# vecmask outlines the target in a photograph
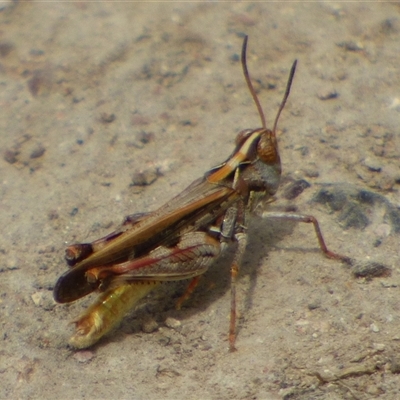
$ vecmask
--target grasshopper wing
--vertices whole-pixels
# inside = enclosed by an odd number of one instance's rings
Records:
[[[210,225],[221,215],[225,212],[227,208],[238,200],[239,194],[232,188],[208,182],[206,178],[201,178],[191,184],[188,188],[165,205],[144,217],[130,229],[111,240],[100,249],[78,263],[62,275],[58,280],[54,289],[54,299],[61,303],[71,302],[83,297],[99,288],[107,288],[107,282],[101,279],[97,279],[91,282],[87,279],[87,273],[92,269],[101,269],[130,261],[145,256],[158,247],[178,239],[183,233],[196,231]]]

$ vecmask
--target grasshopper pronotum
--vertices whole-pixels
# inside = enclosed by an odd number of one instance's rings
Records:
[[[208,269],[223,250],[232,242],[237,246],[231,268],[231,303],[229,337],[229,350],[235,350],[236,302],[235,285],[242,257],[247,244],[246,225],[247,214],[252,211],[257,203],[270,199],[276,192],[280,183],[281,167],[276,134],[278,120],[288,98],[297,62],[292,65],[283,99],[276,115],[272,130],[267,129],[264,114],[250,79],[246,63],[247,35],[243,42],[241,60],[246,82],[260,115],[262,128],[244,130],[238,134],[234,151],[226,161],[213,168],[165,205],[153,212],[145,214],[137,214],[127,217],[119,229],[104,237],[91,243],[75,244],[66,248],[66,259],[71,268],[58,279],[54,291],[55,300],[61,303],[72,302],[96,290],[102,292],[94,304],[75,321],[76,331],[69,343],[78,349],[91,346],[114,327],[137,301],[162,282],[193,279],[182,301],[194,289],[200,276]],[[313,223],[321,249],[326,256],[349,263],[350,259],[332,252],[327,249],[317,221],[314,217],[298,214],[265,212],[261,216]]]

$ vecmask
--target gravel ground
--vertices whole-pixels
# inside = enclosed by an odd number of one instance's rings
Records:
[[[263,3],[234,2],[155,3],[79,2],[60,3],[11,2],[0,5],[0,90],[1,206],[0,273],[1,379],[0,398],[251,399],[400,399],[400,292],[399,245],[400,227],[400,90],[400,8],[398,3],[329,2]],[[239,58],[244,33],[249,35],[248,65],[270,126],[283,94],[288,73],[294,58],[299,62],[290,97],[279,124],[283,178],[277,201],[268,209],[291,208],[318,218],[329,247],[358,261],[352,269],[322,256],[311,226],[253,218],[249,223],[249,241],[238,286],[239,322],[236,353],[226,351],[230,303],[229,278],[230,251],[206,273],[192,296],[178,312],[174,306],[186,283],[164,284],[125,318],[121,326],[88,350],[75,351],[66,344],[74,329],[69,323],[91,303],[94,297],[68,305],[57,305],[51,295],[58,276],[68,268],[62,258],[67,244],[94,240],[113,230],[127,214],[154,210],[231,153],[237,131],[259,126],[259,119],[243,78]]]

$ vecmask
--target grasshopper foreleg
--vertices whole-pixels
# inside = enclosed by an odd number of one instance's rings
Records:
[[[229,337],[229,348],[230,352],[236,351],[235,345],[236,335],[236,319],[237,315],[236,310],[236,283],[241,263],[247,244],[247,235],[245,225],[245,207],[243,202],[239,202],[236,206],[228,209],[225,214],[222,226],[221,236],[222,248],[226,247],[228,241],[234,240],[236,244],[235,252],[230,271],[231,275],[231,301],[230,314]]]
[[[246,248],[247,242],[247,234],[244,232],[240,232],[234,235],[237,243],[237,247],[235,252],[234,259],[231,266],[231,304],[230,315],[229,338],[229,348],[230,352],[236,351],[235,345],[236,335],[236,282],[240,267],[242,258]]]
[[[353,265],[354,261],[349,257],[341,255],[332,251],[328,249],[326,245],[318,222],[316,218],[310,215],[297,214],[293,213],[277,212],[267,212],[262,212],[261,217],[264,218],[270,218],[291,221],[297,222],[312,223],[318,240],[319,246],[323,253],[329,258],[338,260],[348,265]]]

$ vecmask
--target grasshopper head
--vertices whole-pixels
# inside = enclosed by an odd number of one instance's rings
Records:
[[[239,158],[239,154],[242,160],[237,167],[239,168],[238,175],[239,179],[246,183],[246,187],[249,192],[256,192],[263,193],[269,197],[275,194],[279,186],[281,173],[281,164],[275,132],[266,128],[260,128],[253,130],[245,130],[240,132],[236,139],[236,148],[231,158]]]
[[[262,127],[257,129],[249,129],[241,131],[236,138],[236,148],[230,157],[221,165],[210,170],[206,175],[208,182],[230,185],[236,189],[241,186],[243,194],[253,192],[264,193],[267,197],[275,194],[279,186],[281,171],[281,165],[276,134],[277,123],[290,92],[291,85],[295,71],[297,60],[293,64],[290,73],[284,96],[277,113],[272,130],[267,128],[264,114],[260,103],[250,79],[247,67],[246,60],[247,36],[244,39],[241,58],[243,70],[246,82],[257,108],[260,116]],[[243,185],[239,185],[241,181]]]
[[[257,156],[263,163],[274,165],[272,164],[280,163],[280,159],[278,149],[278,145],[275,132],[265,128],[261,128],[255,130],[247,129],[240,132],[237,136],[235,142],[237,151],[242,147],[248,150],[247,161],[252,161]],[[246,145],[247,140],[251,141]],[[256,133],[256,135],[252,134]]]
[[[248,87],[255,103],[261,120],[262,128],[251,130],[245,130],[239,133],[236,139],[236,153],[246,153],[245,161],[241,163],[242,170],[240,175],[247,183],[250,191],[263,192],[270,196],[275,194],[279,185],[281,173],[281,165],[276,134],[277,125],[279,118],[288,98],[297,63],[297,60],[294,61],[289,76],[284,96],[276,115],[272,130],[267,128],[264,113],[251,81],[247,67],[246,58],[247,36],[245,36],[242,48],[241,60],[245,79]]]

